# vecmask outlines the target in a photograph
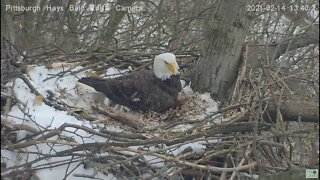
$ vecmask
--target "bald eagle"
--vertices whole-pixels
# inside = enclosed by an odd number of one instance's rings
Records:
[[[115,103],[126,106],[134,110],[140,110],[145,112],[152,111],[162,113],[176,106],[178,93],[182,90],[179,75],[179,67],[176,61],[175,55],[171,53],[164,53],[159,55],[155,56],[153,66],[153,71],[149,70],[141,70],[119,77],[111,79],[106,79],[94,77],[86,77],[82,78],[78,81],[92,87],[97,91],[102,93]]]

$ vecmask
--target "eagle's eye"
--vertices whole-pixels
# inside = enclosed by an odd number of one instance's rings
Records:
[[[164,61],[167,66],[169,63],[165,61]]]

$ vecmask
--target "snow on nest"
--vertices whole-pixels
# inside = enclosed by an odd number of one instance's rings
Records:
[[[38,129],[48,128],[51,129],[59,128],[62,124],[67,123],[82,125],[91,128],[95,128],[107,126],[108,130],[120,132],[124,131],[123,126],[113,121],[94,124],[88,121],[81,121],[64,111],[60,111],[53,108],[38,100],[36,96],[21,79],[16,79],[12,84],[14,93],[17,98],[25,107],[13,106],[9,113],[8,121],[18,124],[25,124]],[[58,76],[45,81],[44,80],[56,74],[64,71],[63,68],[48,69],[44,66],[29,66],[27,76],[30,81],[36,90],[45,98],[53,96],[71,107],[90,110],[92,102],[98,99],[104,99],[104,96],[96,92],[90,87],[81,86],[76,80],[87,75],[83,72],[74,75],[67,74],[60,78]],[[174,110],[169,111],[165,114],[147,113],[132,112],[145,128],[151,128],[164,123],[170,123],[172,119],[190,120],[201,119],[207,114],[217,110],[217,103],[211,99],[208,93],[203,94],[193,93],[190,85],[186,86],[184,81],[180,81],[184,88],[179,97],[179,106]],[[8,167],[37,159],[37,154],[26,154],[15,151],[2,150],[2,161],[6,162]],[[67,165],[62,166],[49,169],[38,170],[36,174],[49,180],[62,179],[65,174]],[[64,136],[71,136],[75,142],[81,143],[96,142],[105,142],[105,138],[90,135],[83,131],[76,131],[81,136],[91,138],[81,138],[70,133],[65,132]],[[36,146],[31,146],[24,150],[31,152],[36,152],[40,151],[46,154],[54,153],[48,144],[40,144]],[[111,78],[118,77],[120,72],[120,74],[129,70],[121,71],[111,68],[106,71],[106,76]],[[73,173],[87,174],[91,174],[93,170],[85,169],[80,165]],[[17,139],[23,139],[30,133],[26,131],[19,131]],[[199,150],[203,148],[201,144],[196,143],[188,145]],[[113,176],[109,174],[108,176],[98,173],[97,178],[108,179]],[[62,145],[60,146],[55,146],[55,150],[60,151],[69,148]],[[184,150],[187,146],[184,146],[177,149],[173,154],[178,154]],[[153,160],[156,166],[164,165],[158,158]],[[179,125],[180,131],[186,130],[189,126]],[[73,169],[77,164],[72,162],[69,169]],[[21,109],[28,113],[30,118],[27,118]],[[38,165],[44,164],[46,160],[35,163]],[[69,157],[61,157],[59,160],[69,159]],[[70,175],[67,179],[78,179]],[[145,158],[150,159],[155,158],[147,155]],[[72,70],[75,71],[83,67],[77,67]],[[107,106],[111,103],[107,101]],[[49,140],[55,140],[54,137]],[[157,134],[152,135],[157,137]],[[158,136],[163,136],[159,133]]]
[[[37,102],[37,96],[31,92],[27,85],[20,79],[16,79],[11,85],[13,86],[13,92],[17,98],[24,106],[24,107],[13,106],[9,112],[8,121],[17,124],[24,124],[39,129],[47,128],[52,129],[58,128],[65,123],[69,123],[93,128],[89,121],[80,121],[66,112],[57,110],[41,102]],[[53,78],[46,81],[42,81],[52,75],[63,71],[61,68],[57,69],[48,69],[43,66],[38,67],[29,67],[27,77],[38,92],[46,98],[52,95],[48,92],[53,92],[54,96],[65,102],[69,105],[75,105],[79,104],[79,98],[76,87],[77,77],[72,75],[67,75],[62,78]],[[38,156],[36,152],[40,151],[45,154],[55,153],[50,145],[46,144],[38,144],[40,145],[27,147],[24,151],[33,152],[36,154],[30,153],[26,154],[15,151],[1,150],[2,157],[1,161],[6,163],[7,167],[21,164],[25,162],[35,160]],[[69,167],[65,165],[49,169],[44,169],[36,171],[36,176],[40,177],[44,177],[49,180],[63,179],[67,167],[71,169],[75,168],[78,163],[71,163]],[[77,143],[101,142],[105,142],[105,138],[97,136],[93,136],[81,130],[76,132],[81,136],[89,138],[81,138],[70,133],[65,133],[61,136],[72,137]],[[90,174],[94,173],[94,169],[84,169],[83,166],[79,166],[72,174]],[[24,138],[31,133],[29,132],[22,130],[17,132],[17,141]],[[95,177],[103,179],[108,179],[112,178],[112,174],[106,175],[99,173]],[[53,146],[56,151],[68,149],[68,146]],[[48,163],[48,159],[35,163],[35,165],[40,165]],[[60,157],[53,161],[70,159],[70,157]],[[114,127],[107,128],[119,131],[123,131],[124,130]],[[20,110],[22,109],[29,114],[30,119]],[[79,73],[78,77],[84,77],[86,73]],[[71,175],[67,179],[79,179]],[[73,70],[79,70],[82,67],[78,67]],[[81,102],[82,107],[87,103]],[[55,136],[54,138],[50,138],[50,140],[56,140]],[[72,131],[75,129],[67,129]]]
[[[210,93],[198,94],[200,93],[193,92],[190,85],[186,85],[180,93],[178,97],[178,101],[180,105],[177,114],[179,114],[181,118],[183,118],[189,120],[199,120],[204,118],[205,116],[217,111],[218,111],[218,103],[213,100],[210,96]]]

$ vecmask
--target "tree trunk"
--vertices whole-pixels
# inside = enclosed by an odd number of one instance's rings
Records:
[[[192,85],[194,89],[200,92],[210,92],[213,98],[223,101],[229,98],[231,94],[237,76],[240,63],[240,59],[242,48],[250,22],[247,10],[247,5],[254,5],[254,0],[249,1],[245,0],[234,1],[232,0],[218,0],[214,6],[216,7],[210,15],[210,18],[203,27],[205,39],[204,52],[203,56],[196,65],[192,80]]]
[[[113,36],[118,29],[118,27],[126,13],[128,12],[126,11],[120,11],[116,9],[116,6],[123,7],[128,7],[132,5],[135,1],[136,0],[118,0],[117,3],[117,5],[112,8],[110,12],[110,15],[109,20],[104,32],[105,36],[104,38],[105,42],[104,41],[104,46],[107,47],[111,44]]]
[[[11,5],[10,1],[6,0],[5,1],[1,1],[1,36],[3,37],[11,43],[9,44],[15,44],[16,40],[16,35],[14,29],[14,23],[12,15],[8,13],[7,14],[5,9],[6,5]],[[10,49],[11,49],[11,46],[9,45],[5,46]],[[2,48],[3,48],[2,46],[5,44],[1,44],[1,47]],[[3,53],[1,49],[1,54]],[[2,43],[3,43],[2,39],[1,42]]]

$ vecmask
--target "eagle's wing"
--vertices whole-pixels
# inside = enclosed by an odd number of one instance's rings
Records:
[[[149,71],[139,71],[127,75],[112,79],[105,79],[93,77],[88,77],[80,79],[79,82],[83,83],[92,87],[97,91],[102,93],[106,95],[109,99],[115,103],[127,106],[133,109],[136,109],[144,111],[148,111],[163,112],[175,105],[176,97],[173,97],[162,89],[157,83],[156,77]]]

